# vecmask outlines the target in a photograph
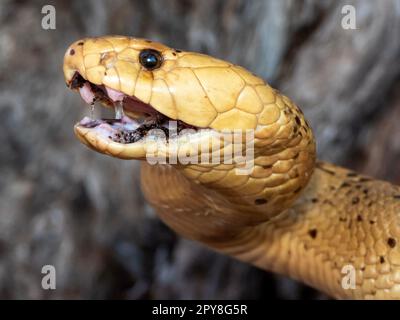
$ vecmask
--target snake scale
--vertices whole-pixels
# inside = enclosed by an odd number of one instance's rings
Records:
[[[92,104],[96,101],[116,110],[116,120],[84,119],[75,125],[74,130],[80,141],[94,150],[117,158],[142,160],[141,175],[142,189],[146,198],[164,222],[182,236],[200,242],[217,251],[261,268],[297,279],[333,297],[341,299],[400,299],[400,187],[377,180],[331,164],[317,161],[315,143],[312,131],[300,109],[287,97],[244,68],[206,55],[174,49],[153,41],[122,36],[106,36],[75,41],[67,50],[64,59],[64,74],[67,85],[72,89],[79,91],[85,101]],[[177,120],[180,128],[206,129],[210,134],[228,129],[254,130],[254,170],[246,175],[237,174],[235,163],[220,164],[185,163],[152,165],[144,161],[150,144],[144,136],[151,135],[150,128],[161,128],[161,121]],[[353,269],[355,283],[350,287],[343,286],[343,269],[346,265]],[[189,142],[176,152],[187,152],[191,147]],[[167,157],[173,157],[172,151],[164,151]],[[227,147],[223,144],[217,152]]]

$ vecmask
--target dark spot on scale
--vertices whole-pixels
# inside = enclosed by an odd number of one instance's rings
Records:
[[[361,271],[365,271],[365,266],[364,266],[360,268]]]
[[[362,216],[361,215],[357,215],[357,221],[359,222],[363,221]]]
[[[300,118],[297,116],[295,118],[296,124],[300,126],[301,124]]]
[[[148,43],[152,43],[152,41],[150,40],[144,40]]]
[[[396,245],[396,240],[393,238],[388,238],[387,242],[389,246],[389,247],[394,248]]]
[[[325,168],[321,166],[317,166],[319,169],[331,175],[335,175],[335,172]]]
[[[369,192],[369,189],[364,189],[363,192],[366,196]]]
[[[339,216],[339,221],[344,222],[348,221],[347,220],[346,218],[340,217]]]
[[[313,239],[315,239],[317,235],[317,229],[310,229],[308,232],[309,236]]]
[[[354,190],[350,189],[344,194],[347,196],[349,196],[353,191]]]
[[[385,261],[384,257],[382,256],[380,256],[380,262],[382,265]]]
[[[357,173],[351,172],[346,175],[349,177],[356,177],[359,175]]]
[[[369,222],[371,225],[376,223],[374,222],[376,221],[371,220]]]
[[[174,56],[178,55],[174,52],[172,52],[172,55]]]
[[[183,50],[175,49],[176,54],[177,53],[181,53],[182,51]]]
[[[69,53],[71,54],[69,55],[74,55],[75,54],[75,50],[73,49],[71,49]]]
[[[346,182],[342,183],[343,184],[339,187],[341,188],[350,187],[350,184]]]
[[[295,194],[299,193],[302,189],[302,187],[298,187],[294,192]]]
[[[353,197],[352,202],[352,204],[356,204],[360,202],[360,201],[359,197]]]
[[[333,202],[328,199],[326,199],[322,202],[325,204],[332,205],[330,206],[334,207],[334,204],[332,203]]]
[[[362,186],[359,184],[357,184],[356,187],[356,189],[359,189],[357,190],[361,189]]]
[[[272,167],[272,165],[267,165],[262,167],[264,168],[262,169],[271,169]]]
[[[400,195],[394,195],[393,198],[396,199],[400,199]]]
[[[267,202],[267,200],[262,198],[257,199],[255,200],[255,204],[258,205],[266,204]]]
[[[314,198],[312,199],[311,200],[312,203],[317,203],[318,201],[318,199],[316,198]]]

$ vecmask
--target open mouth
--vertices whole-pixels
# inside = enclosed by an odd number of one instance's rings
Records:
[[[198,128],[185,123],[179,120],[174,120],[166,116],[159,112],[149,104],[145,103],[134,96],[130,96],[102,85],[96,85],[86,80],[77,71],[70,82],[69,87],[74,90],[78,90],[83,100],[90,105],[94,106],[95,102],[99,102],[106,106],[114,109],[115,113],[115,118],[111,119],[94,119],[89,117],[85,117],[79,122],[79,126],[86,128],[94,129],[100,134],[115,142],[125,144],[134,143],[142,139],[148,135],[150,131],[156,129],[161,130],[168,140],[171,136],[171,132],[179,134],[182,130],[187,129],[197,130]]]

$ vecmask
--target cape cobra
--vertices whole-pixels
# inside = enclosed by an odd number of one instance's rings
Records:
[[[213,249],[266,270],[289,276],[320,290],[333,297],[344,299],[400,299],[400,187],[379,181],[331,164],[316,161],[315,142],[312,131],[301,111],[289,98],[271,87],[260,78],[241,67],[206,55],[174,49],[153,41],[120,36],[79,39],[67,49],[64,60],[64,76],[68,86],[80,92],[83,99],[90,104],[98,100],[104,105],[116,110],[116,119],[93,119],[86,117],[74,126],[74,130],[80,141],[94,150],[117,158],[142,160],[141,175],[143,192],[162,220],[182,236],[200,242]],[[205,138],[210,138],[213,133],[229,130],[254,130],[254,168],[249,174],[237,174],[238,163],[171,163],[151,165],[146,161],[151,143],[152,128],[168,128],[167,122],[176,120],[178,130],[184,137],[197,139],[198,130],[203,129]],[[188,139],[176,149],[166,149],[173,138],[166,138],[157,150],[169,160],[190,149],[192,140]],[[199,157],[206,151],[195,149],[195,156]],[[217,147],[217,152],[221,152],[227,145]],[[210,148],[217,141],[210,139]]]

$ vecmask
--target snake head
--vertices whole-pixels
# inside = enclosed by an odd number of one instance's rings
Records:
[[[256,142],[265,144],[278,134],[281,142],[293,135],[294,116],[287,101],[261,79],[239,66],[202,54],[177,50],[149,40],[118,36],[110,36],[98,38],[88,38],[74,42],[67,50],[64,59],[64,75],[68,87],[79,92],[88,105],[99,101],[105,106],[115,110],[115,119],[93,119],[86,117],[75,125],[74,129],[79,140],[96,151],[124,159],[144,159],[150,154],[164,155],[168,158],[182,154],[198,156],[211,146],[215,145],[222,138],[217,133],[228,130],[254,131]],[[173,138],[178,148],[171,148]],[[203,151],[192,147],[202,145]],[[224,144],[215,151],[221,153]]]

